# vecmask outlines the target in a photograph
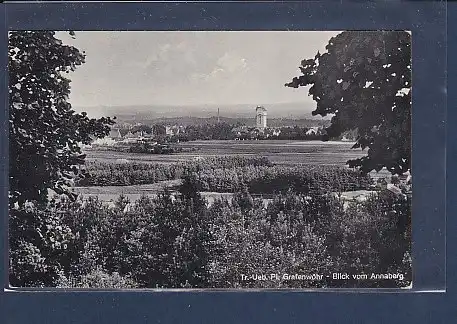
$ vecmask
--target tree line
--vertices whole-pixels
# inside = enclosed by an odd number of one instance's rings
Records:
[[[257,132],[253,126],[249,127],[241,123],[232,124],[225,122],[218,123],[213,123],[190,125],[184,126],[177,134],[166,134],[166,129],[164,125],[156,124],[152,126],[146,125],[137,125],[128,130],[124,129],[120,130],[123,137],[129,131],[133,133],[141,132],[153,135],[160,141],[175,142],[182,142],[200,140],[223,140],[246,139],[267,139],[290,140],[321,140],[324,133],[320,130],[316,132],[308,133],[312,128],[298,125],[290,126],[280,126],[272,128],[268,128],[262,132]],[[244,126],[246,130],[241,134],[237,134],[236,129]]]
[[[292,188],[297,192],[310,194],[369,189],[373,182],[370,176],[344,167],[334,166],[289,166],[273,165],[267,158],[259,157],[250,158],[242,157],[213,157],[197,161],[167,164],[158,164],[127,163],[117,164],[98,162],[88,162],[86,168],[86,175],[75,182],[77,186],[116,186],[151,184],[162,181],[179,179],[188,172],[192,172],[196,174],[195,190],[199,191],[220,192],[237,192],[246,187],[251,193],[262,194],[271,194],[279,192],[284,192]]]
[[[185,162],[179,162],[167,164],[157,163],[110,163],[95,161],[87,161],[79,177],[75,181],[75,186],[119,186],[130,185],[151,184],[162,181],[179,179],[187,171],[195,172],[205,169],[230,169],[238,167],[252,166],[256,167],[263,166],[272,166],[272,163],[264,157],[224,156],[216,156],[212,157],[205,157],[204,159]]]
[[[227,169],[203,169],[196,173],[196,190],[202,191],[221,192],[239,192],[245,185],[250,193],[261,194],[272,194],[281,192],[285,192],[292,188],[295,192],[311,195],[316,194],[334,192],[340,192],[354,190],[364,190],[369,189],[372,184],[372,179],[368,176],[353,170],[349,170],[343,167],[323,166],[319,167],[301,166],[260,166],[256,167],[250,166]]]

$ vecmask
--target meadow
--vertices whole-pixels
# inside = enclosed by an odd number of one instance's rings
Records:
[[[195,148],[197,151],[190,153],[178,153],[167,155],[148,154],[107,151],[92,149],[86,151],[87,156],[86,161],[113,162],[120,159],[127,159],[128,161],[140,163],[170,163],[182,161],[187,161],[201,157],[210,156],[232,156],[236,155],[249,156],[261,156],[266,157],[272,162],[276,164],[285,164],[294,165],[298,164],[317,165],[344,165],[348,159],[354,159],[360,157],[367,153],[360,150],[351,150],[353,142],[331,142],[309,141],[267,140],[260,140],[238,141],[234,140],[226,141],[215,141],[197,141],[177,143],[176,147],[186,149]]]

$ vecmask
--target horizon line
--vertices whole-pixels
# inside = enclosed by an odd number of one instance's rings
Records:
[[[202,106],[206,105],[217,106],[229,106],[246,105],[255,106],[254,108],[258,106],[262,106],[282,104],[306,104],[309,102],[293,101],[289,101],[287,102],[281,102],[259,103],[206,103],[184,104],[162,103],[152,103],[144,104],[140,103],[128,104],[103,105],[93,105],[89,106],[77,105],[70,102],[71,105],[75,107],[84,108],[107,107],[116,107],[137,106],[172,106],[176,107],[183,106]]]

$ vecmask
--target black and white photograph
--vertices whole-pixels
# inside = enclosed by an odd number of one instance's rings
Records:
[[[410,31],[59,31],[39,30],[8,32],[9,141],[9,287],[121,289],[261,289],[412,288],[411,229],[412,176],[411,171],[411,38]]]

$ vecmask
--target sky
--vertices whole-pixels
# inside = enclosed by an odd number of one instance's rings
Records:
[[[295,31],[275,32],[154,32],[150,31],[140,32],[119,31],[111,32],[89,31],[79,31],[74,40],[66,33],[60,32],[55,35],[67,44],[75,46],[86,54],[86,63],[80,66],[69,76],[72,81],[69,101],[76,107],[147,105],[251,104],[261,104],[295,102],[312,102],[312,98],[308,97],[306,88],[294,89],[283,86],[300,73],[298,67],[302,59],[314,57],[318,50],[323,53],[330,38],[339,32],[299,32]]]

